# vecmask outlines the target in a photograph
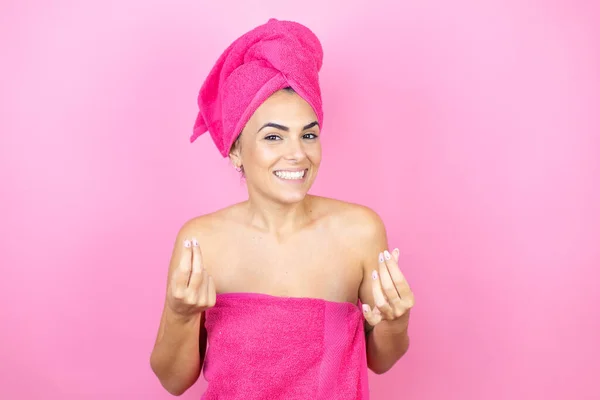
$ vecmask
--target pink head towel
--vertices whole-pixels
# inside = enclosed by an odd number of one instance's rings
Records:
[[[312,106],[321,127],[323,126],[323,113],[318,74],[322,66],[323,50],[320,41],[312,31],[297,22],[270,19],[268,22],[253,29],[237,39],[224,51],[210,72],[201,88],[198,98],[199,112],[197,116],[190,142],[194,141],[208,130],[213,140],[223,157],[227,157],[231,147],[252,115],[260,105],[275,92],[289,86],[299,95]]]

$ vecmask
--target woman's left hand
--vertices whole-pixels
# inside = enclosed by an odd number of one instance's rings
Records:
[[[391,255],[387,250],[379,254],[379,269],[372,272],[372,284],[375,306],[372,310],[368,304],[363,304],[363,311],[365,318],[370,325],[374,326],[382,322],[387,325],[396,332],[404,332],[408,329],[408,325],[410,310],[414,304],[414,296],[404,276],[401,272],[398,266],[399,251],[396,248]]]

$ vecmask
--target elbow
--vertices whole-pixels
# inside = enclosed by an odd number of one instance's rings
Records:
[[[171,387],[164,385],[163,386],[167,391],[169,393],[172,395],[177,397],[182,395],[183,394],[187,391],[187,388],[183,388]]]
[[[368,360],[368,367],[371,371],[377,375],[381,375],[387,372],[392,369],[395,364],[405,355],[408,350],[408,346],[404,347],[401,353],[391,358],[378,359]]]
[[[160,382],[163,387],[167,392],[173,396],[177,396],[177,397],[182,395],[186,392],[189,387],[183,386],[182,385],[177,383],[178,382],[171,382],[164,380],[160,380]]]
[[[150,361],[150,365],[153,372],[158,379],[162,387],[170,394],[177,397],[182,395],[189,389],[190,385],[186,385],[182,384],[181,380],[176,379],[171,375],[164,372],[164,369],[162,369],[155,359],[151,357]]]
[[[164,381],[160,381],[161,384],[164,389],[170,394],[177,397],[183,395],[187,390],[187,388],[179,386],[173,384],[169,384],[169,383]]]
[[[188,390],[190,386],[189,385],[185,385],[175,379],[170,379],[166,377],[162,377],[158,376],[159,381],[162,387],[170,394],[174,396],[180,396],[184,394]]]
[[[388,366],[376,365],[369,365],[369,369],[374,373],[377,375],[381,375],[387,372],[391,369],[394,364],[392,364]]]

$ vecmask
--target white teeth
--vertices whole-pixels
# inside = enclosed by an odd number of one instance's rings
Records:
[[[280,178],[284,179],[293,180],[302,179],[304,176],[306,171],[304,170],[302,171],[293,172],[287,171],[275,171],[275,175],[276,175]]]

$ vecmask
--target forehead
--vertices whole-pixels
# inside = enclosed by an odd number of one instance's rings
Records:
[[[260,105],[250,119],[249,123],[260,124],[268,122],[280,122],[289,126],[293,126],[297,124],[303,126],[317,119],[316,114],[308,102],[296,93],[280,90],[272,95]]]

